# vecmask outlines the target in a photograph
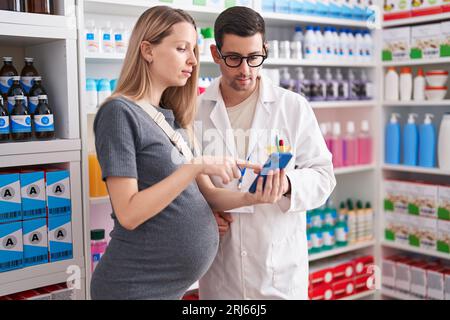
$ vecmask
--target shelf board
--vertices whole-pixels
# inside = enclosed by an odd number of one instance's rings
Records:
[[[281,26],[301,24],[302,25],[312,24],[314,25],[337,26],[342,26],[349,27],[362,28],[367,29],[367,22],[363,21],[347,19],[324,17],[325,16],[302,15],[290,14],[270,12],[263,12],[262,16],[268,26]]]
[[[408,18],[392,20],[387,21],[383,22],[383,28],[395,27],[402,26],[409,26],[417,24],[433,22],[439,21],[446,20],[450,19],[450,13],[440,13],[442,14],[437,14],[422,16]]]
[[[374,290],[371,290],[363,292],[344,298],[340,299],[337,300],[357,300],[362,299],[373,295],[377,292]]]
[[[87,63],[97,63],[95,64],[102,63],[122,63],[125,57],[125,54],[111,53],[96,53],[86,52],[85,54],[85,58]]]
[[[334,101],[314,102],[310,102],[311,105],[313,109],[328,109],[349,108],[370,108],[375,107],[376,103],[375,101],[371,100],[361,100],[359,101]]]
[[[90,200],[90,204],[93,205],[106,204],[110,204],[110,197],[108,196],[104,196],[106,197],[91,197]]]
[[[81,162],[81,153],[80,149],[75,151],[54,152],[36,153],[18,154],[10,155],[6,155],[0,156],[0,168],[10,168],[24,166],[44,165],[65,163],[72,162]]]
[[[423,300],[410,294],[408,294],[395,290],[390,289],[383,287],[381,291],[381,293],[382,295],[387,297],[392,298],[399,300]]]
[[[40,141],[18,142],[4,143],[0,144],[0,158],[4,156],[15,155],[36,154],[57,152],[76,151],[81,151],[81,140],[77,139],[54,139],[56,140]]]
[[[444,57],[446,58],[420,59],[411,60],[397,61],[387,61],[382,62],[383,67],[388,67],[392,66],[396,67],[405,66],[415,66],[424,65],[445,64],[449,64],[450,62],[450,57]]]
[[[401,250],[428,256],[438,258],[449,260],[450,260],[450,254],[427,250],[410,246],[408,245],[399,244],[394,242],[390,242],[385,240],[383,241],[382,242],[382,246]]]
[[[334,174],[337,175],[347,174],[356,173],[375,170],[375,165],[373,164],[369,165],[362,165],[347,167],[338,168],[334,169]]]
[[[428,100],[424,101],[409,101],[405,102],[401,101],[397,102],[384,102],[383,105],[385,107],[450,107],[450,100],[433,101],[429,101]]]
[[[352,245],[351,245],[337,249],[331,250],[316,254],[309,255],[309,261],[311,262],[319,260],[330,257],[336,256],[341,254],[355,251],[367,248],[372,247],[375,245],[375,240],[371,241],[358,244]]]
[[[425,168],[413,166],[397,165],[390,165],[386,164],[381,167],[385,170],[397,171],[402,172],[419,173],[435,175],[448,176],[450,176],[450,171],[446,171],[438,168]]]

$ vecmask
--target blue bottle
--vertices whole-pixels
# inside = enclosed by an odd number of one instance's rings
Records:
[[[420,125],[419,134],[419,166],[432,168],[436,166],[436,131],[432,121],[435,115],[431,114],[425,114],[425,118],[424,123]]]
[[[418,160],[418,153],[419,137],[418,128],[416,123],[416,119],[418,115],[414,113],[410,113],[408,117],[408,122],[404,128],[404,135],[403,140],[404,138],[403,151],[403,161],[405,165],[412,166],[417,166]]]
[[[385,162],[388,164],[400,164],[400,141],[401,137],[400,132],[400,124],[398,123],[398,119],[401,116],[397,113],[393,113],[389,122],[386,127],[385,148]]]

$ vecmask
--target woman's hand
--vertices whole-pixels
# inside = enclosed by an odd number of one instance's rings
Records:
[[[214,214],[216,221],[217,222],[220,236],[222,236],[226,234],[229,230],[230,229],[230,225],[233,221],[233,219],[230,213],[224,212],[214,212]]]
[[[287,181],[287,177],[284,169],[277,169],[274,171],[272,170],[268,172],[265,185],[263,190],[263,185],[264,177],[259,177],[258,179],[256,191],[255,193],[246,193],[246,197],[251,205],[260,204],[273,204],[279,201],[287,191],[289,183]]]

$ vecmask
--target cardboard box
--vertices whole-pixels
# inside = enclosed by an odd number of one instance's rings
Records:
[[[439,220],[438,218],[437,223],[437,251],[445,253],[450,253],[450,221],[444,220]]]
[[[355,277],[355,293],[359,293],[371,290],[374,288],[375,282],[375,275],[365,274],[363,274],[363,275]]]
[[[392,20],[406,18],[411,16],[411,3],[410,1],[398,0],[385,0],[383,9],[384,11],[384,20]]]
[[[0,175],[0,223],[5,223],[22,220],[21,188],[20,187],[20,177],[18,173],[4,173]]]
[[[427,269],[428,263],[425,261],[417,261],[410,264],[411,284],[411,288],[410,293],[418,298],[425,299],[427,294]]]
[[[446,268],[444,271],[444,280],[445,290],[444,288],[445,294],[445,300],[450,300],[450,268]]]
[[[428,250],[433,251],[437,251],[437,219],[431,218],[421,217],[417,217],[411,216],[411,218],[416,220],[415,228],[413,232],[411,232],[410,239],[410,245],[422,248]]]
[[[409,189],[407,183],[401,181],[391,180],[385,180],[384,185],[384,209],[385,213],[400,213],[404,214],[408,213],[408,209],[409,197],[407,193]]]
[[[410,259],[408,258],[404,258],[402,259],[398,259],[396,262],[395,269],[396,267],[395,276],[395,288],[398,290],[409,293],[411,289],[411,279],[410,264],[414,262]]]
[[[382,279],[381,277],[382,286],[392,289],[396,288],[395,287],[396,271],[396,262],[397,260],[402,258],[401,256],[395,255],[397,256],[392,256],[383,258],[382,263]]]
[[[356,258],[353,261],[355,268],[354,268],[356,277],[357,276],[366,275],[370,275],[368,269],[369,267],[374,265],[374,260],[373,256],[364,256]]]
[[[334,299],[338,300],[355,294],[355,281],[352,277],[348,279],[341,279],[343,280],[333,282],[332,285]]]
[[[23,234],[24,256],[24,266],[30,266],[48,263],[48,237],[47,222],[45,218],[41,219],[27,220],[23,221]]]
[[[419,16],[435,14],[443,12],[442,4],[442,0],[412,0],[412,16]]]
[[[23,220],[42,218],[46,218],[46,202],[45,179],[45,175],[44,171],[26,172],[25,171],[20,173],[20,182],[21,188],[22,206]]]
[[[439,264],[435,264],[427,267],[427,298],[437,300],[444,300],[445,297],[444,292],[444,279],[445,275],[444,274],[445,268]]]
[[[71,198],[70,179],[70,175],[69,171],[65,170],[50,170],[46,172],[46,192],[47,196],[48,216],[50,218],[54,216],[66,215],[71,213]]]
[[[442,220],[446,220],[450,221],[450,187],[448,186],[439,186],[438,189],[438,218]],[[449,47],[450,45],[450,22],[448,23],[449,31]]]
[[[309,276],[309,280],[312,287],[315,287],[322,284],[328,284],[332,282],[333,280],[333,269],[331,268],[325,268],[323,269],[322,269],[310,272]]]
[[[432,24],[416,26],[412,27],[411,36],[412,36],[411,47],[411,59],[432,58],[440,58],[440,48],[442,39],[441,28],[441,23]]]
[[[4,224],[0,224],[0,272],[3,272],[17,269],[21,269],[23,266],[23,250],[22,227],[22,222],[21,221],[17,222],[13,222]]]
[[[410,53],[411,27],[403,27],[401,28],[396,28],[383,30],[383,61],[402,61],[410,59]]]
[[[416,215],[424,217],[437,218],[438,196],[438,186],[436,185],[416,183],[411,183],[408,187],[409,200],[408,205],[408,213],[412,215]]]
[[[52,290],[51,297],[52,300],[75,300],[75,292],[73,288],[68,288],[66,284],[59,284],[54,286],[54,290]]]
[[[336,279],[348,278],[352,278],[354,275],[354,266],[353,261],[347,261],[349,262],[345,262],[337,264],[333,269],[333,277],[336,282]]]
[[[324,284],[313,288],[312,289],[309,294],[309,296],[310,300],[332,300],[334,299],[333,290],[332,286],[328,284]]]
[[[71,215],[66,215],[64,216],[56,216],[48,218],[48,241],[49,245],[50,262],[72,259],[73,257],[72,227],[71,222]]]

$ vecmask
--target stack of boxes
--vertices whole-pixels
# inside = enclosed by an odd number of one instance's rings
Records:
[[[375,283],[375,274],[371,267],[374,263],[374,256],[361,256],[347,255],[337,259],[330,259],[320,263],[316,263],[310,267],[309,286],[309,296],[310,300],[336,300],[341,299],[367,291],[372,290]]]
[[[22,170],[21,172],[5,173],[0,173],[0,273],[46,263],[69,259],[73,258],[71,220],[71,199],[69,171],[57,169],[41,170]]]
[[[384,20],[391,20],[407,18],[411,17],[429,15],[434,14],[438,14],[444,12],[450,12],[450,0],[413,0],[409,1],[399,0],[384,0]]]
[[[75,300],[75,293],[73,288],[68,287],[66,283],[58,284],[17,293],[10,295],[0,297],[0,301],[15,300]]]
[[[408,245],[427,250],[445,253],[450,255],[450,187],[437,185],[401,181],[389,180],[385,182],[384,206],[385,216],[385,240],[392,241],[404,245]]]

